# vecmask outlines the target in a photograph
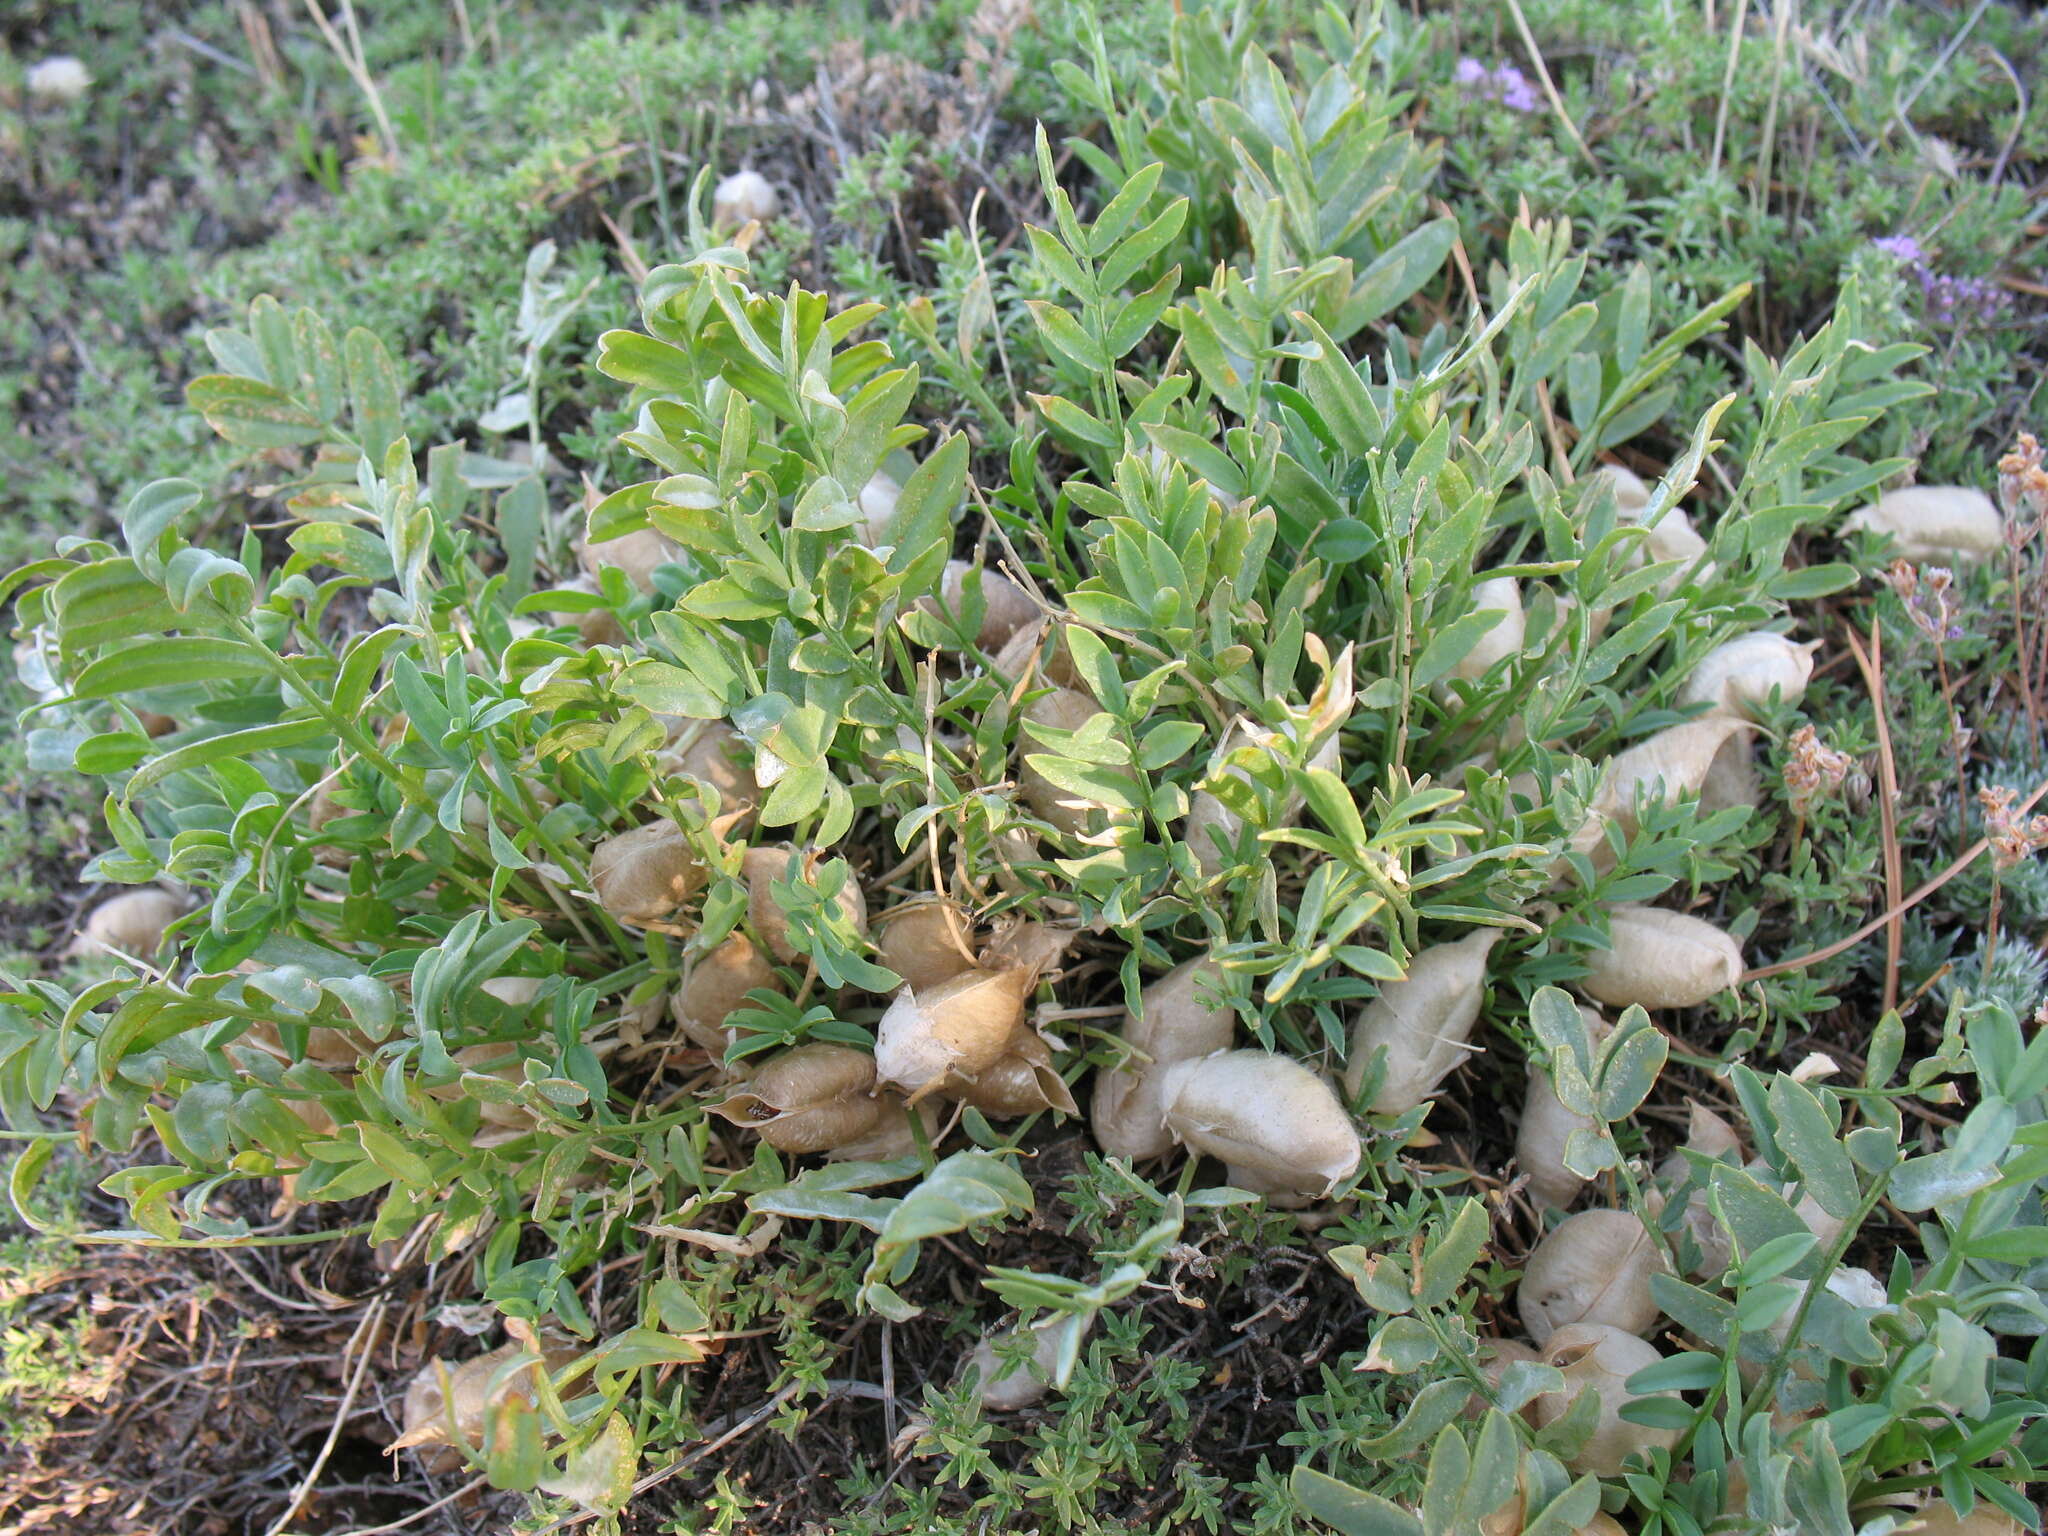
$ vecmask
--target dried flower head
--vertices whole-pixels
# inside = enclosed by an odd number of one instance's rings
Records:
[[[2036,815],[2028,818],[2014,809],[2018,792],[2004,786],[1990,786],[1979,791],[1978,798],[1985,817],[1986,834],[1996,867],[2000,870],[2011,869],[2048,845],[2048,816]]]
[[[2048,470],[2041,445],[2031,433],[2020,433],[2012,450],[1998,460],[1999,498],[2008,520],[2006,531],[2007,543],[2016,549],[2023,547],[2040,529],[2048,514]]]
[[[1918,568],[1902,557],[1893,560],[1885,573],[1885,579],[1899,597],[1913,625],[1937,644],[1963,638],[1963,630],[1957,622],[1961,609],[1954,587],[1954,572],[1945,567],[1937,566]]]
[[[1848,755],[1821,743],[1813,725],[1799,727],[1790,739],[1788,754],[1783,770],[1783,779],[1793,811],[1803,815],[1814,800],[1823,794],[1834,793],[1843,783],[1852,761]]]

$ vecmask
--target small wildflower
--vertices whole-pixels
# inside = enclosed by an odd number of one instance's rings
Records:
[[[1910,234],[1874,238],[1871,243],[1876,249],[1904,263],[1916,264],[1924,261],[1924,251]]]
[[[2026,819],[2012,809],[2018,797],[2015,790],[2001,786],[1990,786],[1979,791],[1978,798],[1985,817],[1986,833],[1996,868],[2002,871],[2015,867],[2035,852],[2048,847],[2048,816],[2038,815]]]
[[[1792,810],[1803,816],[1815,798],[1840,788],[1851,765],[1849,755],[1820,743],[1814,726],[1806,725],[1794,733],[1788,744],[1788,756],[1782,773]]]
[[[1516,112],[1531,112],[1540,109],[1540,99],[1530,82],[1515,65],[1505,62],[1489,70],[1478,58],[1461,57],[1454,70],[1454,80],[1470,94],[1497,101]]]
[[[31,98],[41,101],[67,103],[81,98],[93,83],[87,67],[78,59],[70,56],[53,56],[39,61],[26,72],[25,85]]]
[[[2007,295],[1992,280],[1939,273],[1932,268],[1928,254],[1915,238],[1908,234],[1873,238],[1871,246],[1897,261],[1918,280],[1928,318],[1944,322],[1965,319],[1987,322],[1998,317],[2010,303]]]
[[[1904,558],[1894,560],[1885,573],[1887,582],[1899,597],[1915,627],[1938,644],[1963,638],[1964,631],[1956,621],[1961,611],[1954,595],[1954,574],[1948,568],[1936,566],[1917,570]]]
[[[2007,539],[2016,548],[2021,547],[2038,532],[2044,519],[2048,519],[2048,467],[2044,467],[2044,455],[2040,444],[2031,433],[2020,433],[2013,449],[1999,460],[1999,496],[2007,517]],[[2022,509],[2031,516],[2022,520]]]

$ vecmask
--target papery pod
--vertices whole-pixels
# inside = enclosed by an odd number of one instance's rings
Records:
[[[1920,1506],[1912,1515],[1918,1522],[1913,1536],[2026,1536],[2027,1528],[2000,1509],[1979,1499],[1969,1516],[1960,1516],[1942,1499]]]
[[[705,883],[705,872],[686,834],[676,824],[660,819],[608,838],[593,850],[590,862],[591,881],[599,904],[619,922],[642,927],[670,921],[685,901]]]
[[[116,954],[144,961],[155,959],[168,928],[186,909],[180,898],[158,887],[146,886],[121,893],[96,905],[67,950],[68,955]]]
[[[748,888],[748,919],[751,927],[775,958],[785,963],[795,963],[801,956],[789,936],[788,915],[773,894],[772,884],[785,878],[798,854],[788,848],[749,848],[743,857],[742,876]],[[849,876],[834,899],[857,931],[865,933],[867,925],[865,900],[856,882]]]
[[[976,643],[984,652],[997,652],[1040,613],[1039,607],[1021,587],[997,570],[981,566],[980,586],[984,609]],[[958,615],[965,601],[967,578],[975,567],[965,560],[948,560],[942,573],[937,601],[922,598],[917,605],[927,611]]]
[[[1698,794],[1720,750],[1733,737],[1748,732],[1745,721],[1724,716],[1710,716],[1666,728],[1610,758],[1591,803],[1591,811],[1632,833],[1636,828],[1638,802],[1672,805],[1688,794]]]
[[[691,962],[670,1001],[670,1013],[677,1027],[691,1042],[721,1062],[733,1039],[725,1020],[746,1005],[746,993],[756,990],[782,991],[779,974],[748,938],[734,933],[708,954],[699,955]]]
[[[1688,514],[1674,503],[1649,527],[1644,549],[1651,563],[1679,561],[1688,569],[1706,553],[1708,543],[1697,533]],[[1618,520],[1625,524],[1642,524],[1653,495],[1652,488],[1631,471],[1617,464],[1600,465],[1593,474],[1613,483]],[[1660,582],[1660,592],[1667,597],[1680,585],[1678,575]],[[1715,568],[1711,562],[1700,564],[1697,579],[1703,583],[1713,576]]]
[[[1739,718],[1751,718],[1769,702],[1774,691],[1784,703],[1798,703],[1814,670],[1813,649],[1772,631],[1756,631],[1720,645],[1701,660],[1681,689],[1677,701],[1682,706],[1706,704],[1717,714]]]
[[[1997,508],[1984,492],[1966,486],[1912,486],[1885,493],[1876,502],[1849,515],[1842,524],[1844,534],[1859,531],[1892,536],[1901,554],[1913,562],[1971,562],[1997,553],[2004,544],[2003,524]]]
[[[1003,1054],[993,1064],[971,1075],[950,1074],[942,1092],[995,1118],[1013,1118],[1053,1109],[1064,1115],[1078,1114],[1078,1108],[1064,1080],[1054,1067],[1051,1047],[1027,1023],[1014,1032]]]
[[[1507,1366],[1517,1363],[1538,1363],[1541,1359],[1541,1352],[1521,1340],[1509,1338],[1481,1338],[1475,1354],[1482,1375],[1497,1395]],[[1494,1403],[1476,1391],[1467,1398],[1465,1413],[1468,1418],[1476,1419],[1482,1416]],[[1532,1408],[1525,1403],[1518,1416],[1533,1422]]]
[[[606,567],[620,570],[634,589],[642,593],[652,592],[654,572],[660,565],[678,560],[680,547],[654,529],[647,528],[601,543],[581,542],[577,552],[582,568],[595,582]]]
[[[1224,850],[1235,845],[1244,828],[1244,821],[1211,791],[1199,790],[1192,796],[1181,836],[1194,853],[1197,867],[1205,877],[1213,877],[1223,869],[1227,856]],[[1250,728],[1240,721],[1225,735],[1225,753],[1249,743],[1269,747],[1277,739],[1275,733]],[[1313,753],[1307,766],[1335,772],[1341,768],[1341,742],[1334,732]],[[1303,795],[1296,790],[1285,797],[1276,826],[1293,826],[1303,807]],[[1234,764],[1225,771],[1241,781],[1250,782],[1250,774]]]
[[[1698,805],[1701,814],[1706,815],[1737,806],[1758,810],[1764,803],[1764,788],[1754,760],[1754,734],[1744,731],[1730,734],[1715,754],[1699,787]]]
[[[1080,835],[1105,814],[1101,807],[1074,797],[1045,777],[1029,763],[1029,756],[1047,750],[1034,744],[1027,733],[1020,733],[1017,781],[1019,795],[1037,816],[1068,835]],[[1090,697],[1074,690],[1057,687],[1030,702],[1023,711],[1026,721],[1064,731],[1076,731],[1100,711]]]
[[[1385,1049],[1385,1067],[1379,1088],[1368,1107],[1376,1114],[1401,1114],[1421,1103],[1471,1051],[1466,1044],[1483,1001],[1487,956],[1500,937],[1500,929],[1479,929],[1457,941],[1424,949],[1411,958],[1406,979],[1381,984],[1379,996],[1363,1010],[1352,1031],[1344,1079],[1347,1094],[1355,1099],[1376,1052]]]
[[[877,471],[862,488],[855,501],[862,518],[858,524],[862,543],[871,549],[893,544],[893,534],[901,492],[901,485],[886,472]]]
[[[997,1346],[1015,1335],[1017,1330],[1006,1330],[981,1341],[962,1364],[961,1373],[963,1377],[970,1371],[978,1372],[977,1394],[984,1410],[999,1412],[1016,1411],[1041,1401],[1051,1386],[1060,1353],[1060,1328],[1056,1322],[1030,1330],[1035,1340],[1028,1360],[1006,1366]]]
[[[1692,1151],[1717,1160],[1740,1154],[1741,1146],[1740,1134],[1726,1118],[1696,1101],[1688,1101],[1688,1130],[1684,1146]],[[1656,1171],[1659,1178],[1674,1182],[1684,1182],[1691,1170],[1691,1164],[1681,1153],[1674,1151],[1659,1164]]]
[[[1081,935],[1077,928],[1008,916],[999,920],[992,935],[982,947],[980,961],[984,969],[1018,971],[1033,983],[1059,965],[1067,950]]]
[[[1638,1425],[1621,1418],[1621,1409],[1639,1398],[1625,1389],[1627,1378],[1664,1358],[1654,1346],[1629,1332],[1596,1323],[1578,1323],[1559,1328],[1548,1340],[1542,1359],[1560,1370],[1566,1380],[1562,1391],[1541,1394],[1533,1401],[1538,1425],[1545,1427],[1564,1417],[1580,1394],[1592,1390],[1601,1404],[1596,1427],[1583,1448],[1565,1462],[1571,1472],[1617,1476],[1627,1455],[1675,1445],[1680,1431]],[[1675,1392],[1648,1395],[1676,1398]]]
[[[237,1043],[261,1050],[280,1062],[309,1061],[330,1070],[355,1068],[362,1057],[375,1049],[375,1043],[357,1030],[318,1026],[308,1027],[304,1056],[294,1057],[286,1048],[278,1028],[270,1020],[258,1020],[249,1026]]]
[[[1527,1526],[1528,1469],[1526,1463],[1518,1473],[1516,1492],[1507,1504],[1479,1521],[1477,1528],[1479,1536],[1521,1536]],[[1572,1536],[1628,1536],[1623,1527],[1604,1512],[1596,1510],[1589,1521],[1572,1529]],[[1473,1419],[1482,1416],[1486,1408],[1484,1404],[1470,1412]],[[1531,1351],[1531,1358],[1540,1358]]]
[[[514,1398],[531,1407],[539,1403],[535,1370],[560,1371],[577,1357],[572,1347],[550,1343],[539,1352],[516,1341],[451,1367],[437,1357],[428,1361],[407,1386],[402,1409],[403,1432],[387,1447],[387,1453],[416,1447],[422,1464],[430,1471],[449,1472],[465,1464],[449,1431],[472,1451],[481,1451],[489,1411]],[[523,1355],[527,1362],[514,1368]]]
[[[1475,613],[1500,609],[1500,616],[1471,649],[1451,669],[1450,678],[1475,682],[1483,677],[1498,663],[1521,652],[1525,643],[1527,623],[1519,583],[1514,577],[1496,577],[1476,583],[1467,600],[1467,611]]]
[[[1057,633],[1051,650],[1041,658],[1039,653],[1049,627],[1058,630],[1052,618],[1039,616],[1020,626],[991,657],[991,671],[1013,686],[1026,681],[1032,686],[1050,685],[1086,694],[1086,687],[1074,667],[1063,633]]]
[[[911,1124],[913,1116],[922,1130],[924,1147],[936,1146],[940,1128],[940,1103],[932,1097],[913,1105],[892,1090],[878,1089],[874,1095],[878,1113],[873,1127],[860,1137],[834,1145],[824,1152],[828,1161],[882,1162],[910,1156],[920,1152],[918,1136]]]
[[[875,1060],[861,1049],[827,1043],[807,1043],[783,1052],[762,1065],[741,1090],[709,1109],[732,1123],[753,1130],[777,1150],[795,1154],[820,1152],[867,1135],[875,1128],[883,1108],[872,1092],[876,1076]]]
[[[1163,1156],[1175,1144],[1165,1125],[1160,1089],[1163,1070],[1174,1063],[1212,1055],[1233,1043],[1235,1010],[1220,1000],[1222,969],[1205,956],[1181,964],[1142,988],[1138,1014],[1126,1013],[1120,1036],[1135,1054],[1128,1065],[1096,1072],[1091,1109],[1091,1126],[1104,1155],[1134,1160]]]
[[[752,807],[758,800],[761,792],[752,767],[752,751],[737,731],[722,721],[694,721],[672,715],[659,717],[671,730],[670,742],[654,756],[657,768],[664,774],[692,778],[716,790],[721,813]]]
[[[875,924],[875,959],[916,990],[927,990],[976,966],[978,936],[973,916],[956,902],[934,896],[915,899],[878,917]]]
[[[1192,1151],[1256,1172],[1305,1194],[1322,1196],[1355,1171],[1363,1153],[1357,1133],[1332,1087],[1296,1059],[1256,1050],[1237,1050],[1172,1064],[1162,1069],[1160,1096],[1167,1130]]]
[[[1023,971],[977,969],[957,975],[924,992],[906,986],[897,993],[877,1026],[876,1064],[881,1080],[918,1094],[938,1088],[951,1073],[974,1074],[993,1066],[1004,1054],[1024,1018],[1024,1004],[1034,983]]]
[[[764,223],[775,216],[779,207],[779,194],[765,176],[753,169],[743,169],[723,177],[712,190],[712,222],[715,230],[726,231],[754,222]]]
[[[488,979],[481,983],[479,989],[509,1007],[524,1007],[535,999],[544,983],[544,978],[527,976],[500,976]]]
[[[1552,1072],[1533,1061],[1528,1068],[1524,1106],[1516,1143],[1516,1162],[1528,1180],[1529,1191],[1543,1206],[1567,1207],[1588,1181],[1565,1165],[1564,1154],[1573,1130],[1598,1131],[1602,1122],[1568,1109],[1558,1097]],[[1595,1010],[1579,1006],[1590,1039],[1596,1047],[1611,1032],[1612,1025]]]
[[[1638,1335],[1653,1325],[1659,1312],[1651,1293],[1651,1277],[1667,1268],[1651,1234],[1638,1217],[1627,1211],[1588,1210],[1569,1217],[1539,1243],[1526,1260],[1518,1294],[1518,1311],[1530,1339],[1544,1347],[1558,1329],[1570,1324],[1597,1323]]]
[[[1663,908],[1624,904],[1609,908],[1611,943],[1609,949],[1588,951],[1584,957],[1590,972],[1579,984],[1592,998],[1615,1007],[1675,1008],[1695,1006],[1738,983],[1743,970],[1740,948],[1730,935],[1707,921]]]
[[[524,1060],[516,1046],[505,1043],[478,1043],[452,1052],[451,1060],[465,1072],[496,1079],[515,1087],[523,1087],[527,1081]],[[500,1145],[532,1130],[536,1123],[535,1113],[524,1104],[479,1098],[475,1100],[484,1126],[472,1142],[479,1147]],[[427,1090],[432,1097],[451,1102],[470,1097],[459,1081]]]

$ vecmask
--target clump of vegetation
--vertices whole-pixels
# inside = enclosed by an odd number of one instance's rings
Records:
[[[1011,1528],[1395,1532],[1893,1530],[1918,1511],[2031,1525],[2046,1372],[2039,928],[2046,473],[2012,406],[1949,385],[2032,344],[1989,290],[1868,229],[1897,199],[1821,214],[1771,175],[1783,122],[1869,146],[1786,33],[1731,31],[1722,59],[1662,22],[1585,77],[1558,34],[1618,48],[1608,7],[1515,8],[1518,63],[1433,19],[1190,9],[1171,20],[985,5],[958,14],[959,75],[844,48],[774,116],[738,93],[675,151],[702,169],[676,184],[643,101],[660,262],[615,220],[604,248],[520,221],[461,269],[506,329],[427,334],[435,286],[388,267],[360,311],[256,297],[186,396],[223,445],[6,580],[37,700],[22,717],[30,760],[100,784],[105,835],[85,878],[136,889],[85,923],[72,972],[11,976],[0,1014],[0,1101],[25,1145],[10,1186],[25,1221],[60,1141],[132,1159],[105,1179],[135,1244],[374,1248],[392,1291],[440,1287],[433,1325],[412,1330],[388,1443],[430,1497],[477,1475],[538,1526],[586,1517],[682,1530]],[[709,28],[775,74],[819,44],[747,10],[647,48],[701,72]],[[1993,175],[1928,192],[1958,225],[2017,226],[2002,170],[2039,149],[2023,111]],[[382,162],[349,178],[350,198],[389,192],[431,115],[365,95]],[[805,164],[860,100],[874,120],[821,199]],[[347,1346],[355,1383],[398,1334],[380,1295]],[[557,140],[496,173],[556,186]],[[602,296],[608,260],[638,270],[637,314]],[[892,109],[959,129],[921,145]],[[1916,340],[1936,313],[1968,343]],[[1924,458],[1928,418],[1962,429]]]

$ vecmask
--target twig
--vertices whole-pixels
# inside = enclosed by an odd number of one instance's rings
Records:
[[[399,162],[399,143],[385,110],[379,89],[369,73],[354,15],[352,0],[341,0],[344,23],[348,28],[353,48],[339,36],[318,0],[304,0],[304,4],[327,45],[366,100],[384,143],[388,164],[395,169]]]
[[[1717,175],[1720,169],[1728,114],[1735,77],[1739,64],[1741,36],[1746,19],[1748,0],[1738,0],[1732,23],[1728,54],[1716,116],[1710,159],[1709,178]]]
[[[1879,755],[1880,777],[1880,808],[1887,901],[1889,907],[1897,907],[1903,882],[1902,858],[1896,832],[1897,777],[1884,702],[1880,622],[1873,618],[1870,648],[1867,652],[1853,626],[1847,629],[1848,642],[1872,700]],[[1887,957],[1883,1007],[1889,1013],[1896,1006],[1903,936],[1903,913],[1896,913],[1887,920]]]
[[[1508,0],[1508,7],[1551,109],[1586,163],[1597,170],[1598,165],[1577,126],[1565,109],[1518,0]]]
[[[310,1496],[336,1445],[372,1359],[377,1330],[388,1303],[381,1298],[370,1305],[343,1353],[361,1348],[356,1365],[322,1446],[278,1519],[270,1528],[268,1536],[282,1536]]]

